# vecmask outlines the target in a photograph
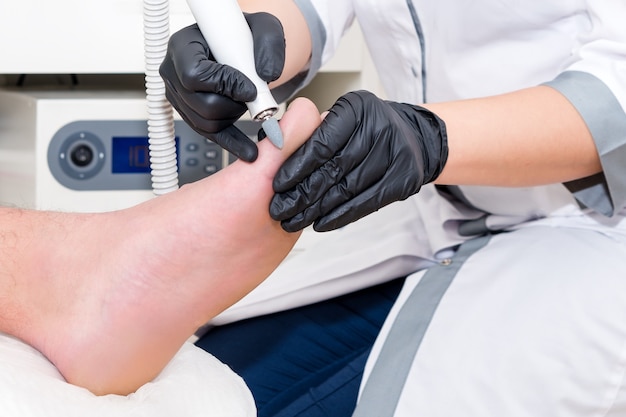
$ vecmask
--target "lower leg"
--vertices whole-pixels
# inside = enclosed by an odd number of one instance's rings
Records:
[[[252,164],[239,161],[210,177],[127,210],[98,214],[73,214],[4,210],[0,214],[0,330],[17,336],[41,351],[55,365],[68,381],[87,388],[98,394],[112,393],[127,394],[156,376],[198,326],[204,323],[238,300],[268,276],[295,244],[299,234],[288,234],[268,215],[273,176],[283,160],[308,138],[320,122],[319,114],[311,102],[298,99],[280,120],[286,143],[281,152],[266,141],[259,142],[259,158]]]

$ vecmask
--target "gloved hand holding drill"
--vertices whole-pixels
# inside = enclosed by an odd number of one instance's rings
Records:
[[[197,25],[194,24],[173,34],[169,42],[168,51],[160,68],[160,73],[165,82],[167,98],[185,121],[199,134],[210,139],[242,160],[251,162],[256,159],[258,151],[255,143],[233,125],[247,110],[245,103],[255,99],[257,92],[253,83],[241,72],[231,67],[217,63],[213,57],[206,42]],[[276,17],[267,13],[244,14],[253,35],[255,65],[259,76],[268,83],[280,78],[285,62],[285,40],[281,23]]]
[[[431,112],[422,107],[381,100],[371,93],[363,91],[347,93],[335,103],[322,123],[310,139],[285,162],[275,177],[273,186],[276,193],[270,207],[271,217],[282,222],[282,227],[288,231],[297,231],[313,223],[316,231],[328,231],[347,225],[395,201],[403,200],[418,192],[422,185],[432,181],[441,173],[446,162],[448,152],[446,131],[444,122]]]
[[[317,231],[328,231],[347,225],[395,201],[405,199],[418,192],[423,184],[433,181],[441,172],[447,160],[447,136],[444,122],[431,112],[422,107],[382,100],[367,91],[347,93],[333,105],[324,121],[308,142],[290,157],[279,171],[274,181],[275,195],[271,203],[270,214],[287,231],[301,230],[312,223]],[[198,133],[212,140],[241,159],[250,162],[256,159],[258,151],[255,143],[233,125],[247,109],[244,103],[256,98],[256,89],[253,83],[239,71],[215,61],[204,38],[195,24],[176,33],[171,37],[167,55],[159,70],[165,81],[167,98],[187,123]],[[285,62],[285,41],[282,25],[276,17],[266,13],[245,14],[253,36],[256,69],[262,79],[269,82],[280,78]]]

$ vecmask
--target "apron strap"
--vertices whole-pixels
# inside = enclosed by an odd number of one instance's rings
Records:
[[[486,245],[490,238],[490,235],[469,240],[462,244],[449,262],[444,262],[430,267],[416,286],[400,310],[392,325],[388,335],[361,394],[353,417],[393,417],[408,374],[424,335],[439,303],[454,278],[467,259],[474,253]]]

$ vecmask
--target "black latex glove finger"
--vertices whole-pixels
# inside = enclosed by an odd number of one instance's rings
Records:
[[[366,216],[395,201],[395,198],[385,198],[388,194],[383,187],[384,181],[375,186],[370,188],[348,200],[344,203],[334,208],[332,211],[321,213],[317,220],[315,220],[313,228],[319,232],[331,231],[345,226]]]
[[[291,233],[296,232],[301,230],[307,227],[312,224],[319,216],[319,214],[316,207],[309,207],[303,211],[298,213],[294,216],[290,218],[281,221],[281,226],[284,231]]]
[[[312,224],[315,231],[320,232],[324,232],[334,230],[343,227],[360,219],[397,200],[391,198],[387,198],[382,184],[369,188],[350,199],[340,201],[348,201],[335,207],[329,211],[324,210],[324,203],[317,203],[310,207],[288,219],[282,221],[281,225],[284,230],[288,232],[296,232]]]
[[[198,27],[194,24],[174,33],[169,40],[167,53],[160,68],[160,72],[163,78],[170,81],[179,93],[183,91],[194,92],[209,92],[224,95],[233,100],[243,102],[254,100],[256,96],[256,87],[243,73],[228,66],[217,63],[213,58],[207,44]],[[192,102],[187,103],[193,107]]]
[[[291,233],[301,230],[312,224],[315,231],[320,232],[333,230],[346,225],[356,220],[352,211],[354,209],[353,205],[346,203],[340,205],[336,207],[329,213],[323,211],[323,205],[319,202],[306,208],[292,217],[281,221],[281,227],[286,231]]]
[[[255,65],[259,77],[268,83],[279,78],[282,73],[284,67],[286,46],[283,28],[281,23],[275,16],[262,12],[257,13],[244,14],[252,33],[254,48]]]
[[[348,145],[323,165],[302,180],[293,188],[285,192],[273,196],[270,206],[270,215],[276,220],[282,221],[293,217],[304,210],[304,215],[300,220],[307,225],[312,223],[315,218],[327,214],[338,206],[367,189],[385,175],[388,163],[380,163],[380,159],[389,159],[387,149],[375,149],[386,146],[383,141],[375,141],[370,145],[369,141],[360,140],[356,135],[351,135]],[[360,143],[351,146],[350,140],[356,140]]]
[[[254,141],[251,140],[248,136],[235,126],[231,125],[221,131],[207,135],[207,138],[218,144],[223,148],[227,150],[238,158],[247,162],[251,162],[255,161],[258,155],[258,149]]]
[[[330,174],[336,169],[346,172],[359,163],[363,153],[367,151],[365,146],[359,146],[359,138],[354,138],[353,134],[359,123],[359,117],[355,112],[353,107],[344,96],[338,100],[331,108],[318,129],[316,129],[310,139],[298,149],[282,164],[273,180],[273,188],[276,193],[286,192],[304,181],[312,174],[333,159],[341,161],[327,165],[325,169]],[[341,152],[352,139],[352,146],[358,147],[358,151],[351,150],[344,158]],[[329,178],[341,179],[340,172],[329,176]],[[311,187],[306,187],[308,191]]]
[[[246,104],[221,94],[229,94],[243,100],[253,99],[256,94],[256,89],[252,84],[252,88],[245,87],[247,78],[241,83],[227,73],[238,74],[229,67],[222,66],[210,60],[208,48],[205,41],[196,25],[192,25],[174,34],[170,40],[168,53],[159,70],[166,85],[166,97],[188,125],[199,134],[212,140],[225,149],[241,159],[250,162],[254,161],[258,154],[257,145],[233,125],[247,110]],[[215,79],[205,82],[206,77]],[[222,90],[220,94],[211,90]],[[229,87],[225,87],[229,83],[233,84]]]
[[[319,200],[312,205],[288,219],[284,219],[281,223],[282,228],[289,232],[294,232],[302,229],[312,224],[315,231],[320,232],[330,231],[343,227],[368,215],[391,203],[398,200],[398,195],[411,195],[407,192],[406,187],[413,188],[415,185],[405,184],[405,190],[397,190],[389,185],[389,178],[393,178],[397,173],[391,172],[384,172],[374,184],[370,184],[368,180],[376,179],[372,172],[367,175],[368,181],[361,183],[359,172],[352,172],[347,178],[334,186]]]
[[[318,231],[333,230],[328,228],[327,224],[332,224],[335,228],[342,226],[365,216],[382,207],[384,189],[380,189],[381,181],[390,174],[389,163],[380,163],[382,159],[389,159],[389,154],[386,149],[376,149],[376,147],[385,147],[384,141],[375,141],[371,150],[363,159],[361,163],[352,169],[340,180],[336,181],[313,202],[309,204],[303,204],[298,198],[303,192],[297,185],[296,192],[288,192],[280,196],[275,196],[271,204],[292,204],[282,212],[287,215],[282,220],[284,230],[299,230],[315,222],[314,229]],[[368,204],[360,205],[366,195]],[[377,197],[372,204],[370,196],[371,194]],[[297,208],[307,206],[304,210],[298,212]],[[290,197],[289,201],[284,197]]]
[[[198,133],[216,143],[221,147],[234,155],[238,158],[248,162],[253,162],[258,157],[258,150],[256,144],[244,133],[232,124],[238,119],[236,118],[232,119],[220,120],[207,119],[197,114],[193,108],[189,107],[183,102],[179,104],[177,95],[169,96],[167,92],[168,99],[176,109],[184,109],[178,113],[184,121]],[[212,95],[220,99],[220,96]]]
[[[270,203],[270,216],[275,220],[280,221],[288,219],[295,216],[305,208],[313,205],[326,194],[336,181],[339,181],[343,175],[331,161],[322,167],[314,172],[308,177],[292,189],[280,194],[275,194]]]
[[[217,63],[211,54],[208,46],[197,25],[194,24],[172,35],[169,42],[167,55],[161,69],[162,76],[173,84],[180,95],[185,91],[190,92],[182,98],[189,106],[198,110],[205,100],[200,97],[200,102],[195,102],[196,96],[192,93],[201,92],[206,92],[218,94],[242,103],[254,100],[256,96],[256,87],[243,73],[231,67]],[[273,81],[281,75],[285,60],[285,44],[284,33],[280,21],[272,15],[267,13],[244,14],[251,29],[254,43],[255,65],[260,77],[266,81]]]
[[[208,50],[198,41],[189,41],[183,45],[178,45],[183,42],[175,36],[187,33],[183,31],[175,34],[170,41],[168,53],[160,67],[160,73],[165,82],[166,96],[179,113],[192,121],[192,129],[198,127],[198,133],[215,132],[237,120],[247,109],[243,101],[253,99],[256,95],[256,87],[243,74],[209,60],[207,56]],[[200,36],[198,28],[191,27],[185,29]],[[204,126],[201,131],[199,126]],[[201,122],[204,118],[207,122]]]
[[[314,222],[314,229],[319,232],[328,231],[343,227],[368,215],[396,201],[403,200],[414,194],[420,189],[423,179],[418,175],[406,177],[406,171],[413,172],[422,168],[423,164],[421,158],[404,158],[406,153],[396,155],[406,161],[392,161],[388,164],[386,169],[382,172],[383,165],[377,164],[379,171],[375,173],[375,167],[366,173],[352,172],[346,182],[354,185],[344,186],[338,185],[327,193],[320,206],[318,219]],[[396,179],[405,177],[403,182]],[[360,179],[367,176],[366,180]],[[369,163],[365,162],[363,167]]]
[[[175,86],[170,85],[166,90],[166,97],[173,106],[185,120],[195,131],[204,136],[210,133],[214,133],[233,124],[246,112],[247,108],[243,103],[233,101],[221,95],[210,93],[196,93],[185,91],[178,91]],[[169,80],[165,80],[166,86],[170,83]]]
[[[292,216],[281,221],[282,228],[290,233],[300,230],[314,223],[314,229],[320,232],[332,230],[343,226],[364,216],[376,210],[370,208],[370,205],[360,206],[356,201],[362,200],[364,196],[372,194],[377,195],[379,191],[373,189],[369,182],[362,184],[358,172],[351,172],[347,177],[332,187],[318,200],[301,211],[295,212]],[[372,180],[374,176],[368,175],[366,181]]]

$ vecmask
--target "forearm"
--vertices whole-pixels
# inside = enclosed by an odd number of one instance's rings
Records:
[[[304,17],[297,6],[293,1],[277,0],[267,0],[263,1],[253,0],[239,0],[240,7],[246,12],[258,12],[263,11],[274,15],[280,20],[284,31],[286,42],[286,49],[285,64],[283,72],[280,78],[271,84],[271,88],[280,85],[288,81],[301,72],[307,65],[311,55],[311,39],[307,23]]]
[[[570,181],[597,173],[602,169],[592,137],[579,114],[566,98],[550,87],[541,86],[497,96],[452,102],[436,103],[425,105],[445,121],[448,134],[449,154],[446,166],[435,182],[439,184],[510,186],[530,186]]]

